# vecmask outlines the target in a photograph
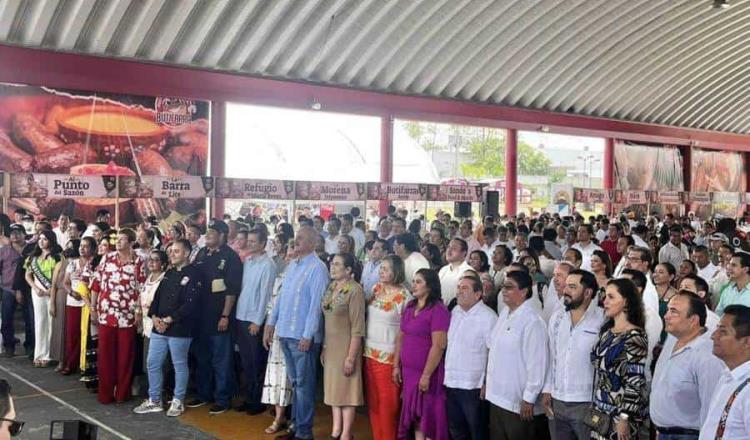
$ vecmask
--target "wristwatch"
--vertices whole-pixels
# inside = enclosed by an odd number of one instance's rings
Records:
[[[229,315],[221,315],[221,319],[228,319],[229,317]]]

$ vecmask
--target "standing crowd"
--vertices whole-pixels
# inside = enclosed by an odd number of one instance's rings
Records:
[[[166,411],[166,416],[180,416],[186,409],[208,405],[215,416],[229,410],[236,394],[244,399],[235,409],[255,416],[270,411],[274,418],[265,433],[288,439],[312,439],[319,378],[323,377],[323,401],[332,411],[331,438],[352,439],[357,407],[366,406],[374,439],[662,439],[750,439],[750,244],[733,219],[701,222],[692,215],[637,218],[632,212],[612,218],[548,215],[456,220],[441,211],[431,223],[391,207],[387,216],[359,219],[359,210],[326,218],[302,214],[293,219],[295,226],[276,217],[213,220],[207,223],[199,213],[165,226],[152,218],[130,228],[112,229],[109,213],[102,210],[91,225],[64,215],[55,220],[35,219],[19,208],[12,219],[0,213],[1,328],[4,357],[15,357],[21,342],[14,333],[14,315],[20,306],[24,322],[24,351],[38,368],[54,366],[61,375],[77,374],[102,404],[127,401],[133,396],[147,396],[133,411],[140,414]]]

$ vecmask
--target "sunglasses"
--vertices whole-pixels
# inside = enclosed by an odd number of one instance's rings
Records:
[[[10,422],[9,431],[9,432],[12,438],[20,434],[25,424],[25,422],[4,418],[0,418],[0,422],[5,421]]]

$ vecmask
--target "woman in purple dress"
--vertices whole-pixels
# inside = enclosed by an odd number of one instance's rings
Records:
[[[447,417],[445,403],[446,398],[443,385],[444,373],[444,354],[447,343],[447,333],[450,321],[450,313],[442,302],[440,283],[437,272],[430,269],[421,269],[416,272],[412,284],[413,299],[404,310],[396,346],[393,371],[393,381],[402,385],[402,407],[398,432],[398,439],[414,438],[418,440],[448,440]]]

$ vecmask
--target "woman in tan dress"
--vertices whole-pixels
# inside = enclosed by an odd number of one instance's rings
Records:
[[[365,331],[365,301],[362,286],[357,282],[359,275],[356,269],[357,264],[352,254],[338,254],[332,260],[330,270],[332,281],[323,298],[322,303],[325,325],[325,337],[321,359],[324,366],[324,403],[332,407],[333,423],[332,438],[351,439],[356,406],[364,405],[362,374],[362,343]]]

